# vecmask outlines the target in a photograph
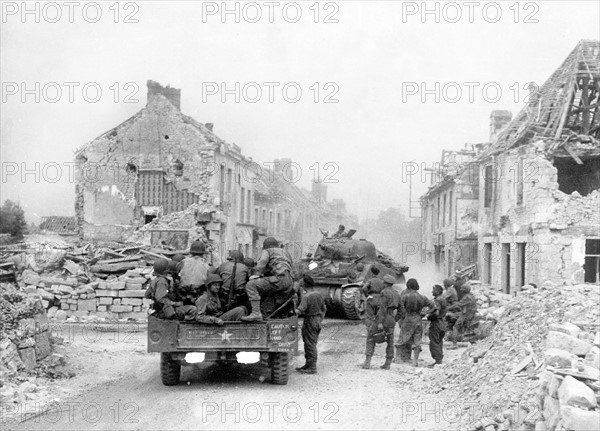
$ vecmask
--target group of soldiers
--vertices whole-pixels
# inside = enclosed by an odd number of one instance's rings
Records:
[[[227,261],[217,267],[210,266],[204,259],[206,252],[204,242],[196,241],[190,246],[190,257],[176,255],[170,260],[163,258],[157,259],[153,266],[156,277],[151,281],[145,297],[153,300],[151,312],[155,318],[188,321],[195,321],[205,324],[222,325],[226,321],[258,322],[265,318],[286,317],[296,314],[304,317],[302,332],[305,348],[306,365],[296,369],[301,373],[316,374],[317,344],[322,322],[326,312],[325,302],[321,295],[315,292],[305,293],[299,302],[292,275],[292,260],[275,238],[269,237],[264,240],[261,253],[257,262],[246,258],[238,251],[230,252]]]
[[[456,348],[458,335],[469,327],[475,317],[477,309],[476,300],[472,293],[470,284],[459,277],[444,279],[444,287],[438,284],[434,285],[432,290],[433,301],[418,292],[419,285],[416,279],[412,278],[407,281],[405,290],[399,293],[393,288],[395,281],[394,276],[386,275],[381,278],[376,274],[365,284],[364,289],[367,296],[365,322],[367,326],[366,357],[362,367],[366,369],[370,369],[376,343],[386,342],[386,359],[381,369],[389,369],[394,359],[394,331],[397,323],[400,330],[396,352],[395,363],[411,363],[415,367],[419,366],[419,358],[423,333],[423,316],[429,321],[429,346],[431,355],[434,361],[430,366],[441,364],[443,359],[443,341],[447,332]]]

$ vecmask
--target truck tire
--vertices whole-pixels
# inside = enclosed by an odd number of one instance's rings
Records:
[[[360,318],[359,314],[360,298],[361,293],[359,287],[348,287],[343,290],[341,297],[341,303],[344,314],[348,319],[353,320],[359,320]]]
[[[180,381],[180,377],[181,365],[174,361],[172,361],[169,353],[162,352],[161,357],[160,366],[161,378],[163,385],[171,386],[174,385],[178,385]]]
[[[272,353],[271,376],[271,384],[284,385],[288,384],[289,372],[289,353],[280,352]]]

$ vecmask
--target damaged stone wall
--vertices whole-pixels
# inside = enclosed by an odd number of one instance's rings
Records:
[[[214,156],[214,150],[222,141],[203,125],[184,115],[164,95],[151,93],[145,108],[123,123],[79,149],[76,154],[77,169],[76,212],[81,236],[94,237],[94,231],[102,232],[102,226],[138,226],[142,223],[140,194],[138,177],[141,171],[148,169],[164,171],[164,184],[173,187],[178,194],[191,193],[194,197],[193,202],[207,202],[211,172],[207,167]],[[181,207],[171,206],[171,210],[183,210],[186,202],[182,200]],[[113,235],[112,228],[105,235]],[[158,193],[156,188],[148,191]]]
[[[598,189],[584,197],[576,191],[568,195],[559,190],[557,170],[548,151],[551,142],[541,140],[531,144],[518,147],[481,161],[480,182],[486,184],[485,166],[493,165],[492,198],[490,205],[486,207],[485,187],[481,187],[479,199],[480,203],[479,222],[480,227],[479,238],[480,248],[486,243],[491,243],[494,250],[491,257],[491,285],[501,285],[506,279],[506,266],[510,268],[508,280],[511,289],[521,284],[517,279],[521,267],[524,263],[525,283],[540,283],[548,279],[558,283],[567,280],[573,283],[580,283],[584,281],[585,238],[598,237],[598,227],[600,223],[600,203]],[[510,259],[502,260],[502,244],[510,244]],[[526,244],[524,256],[519,256],[516,243]],[[482,256],[479,261],[482,267],[487,264]]]

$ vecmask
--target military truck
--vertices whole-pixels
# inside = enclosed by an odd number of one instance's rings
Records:
[[[157,319],[152,316],[148,316],[148,330],[147,349],[149,353],[157,352],[161,354],[160,365],[161,380],[164,385],[177,385],[180,381],[181,367],[189,364],[203,362],[215,362],[226,366],[237,362],[248,363],[259,362],[271,368],[271,383],[281,385],[287,384],[289,375],[289,363],[292,356],[298,353],[298,320],[296,316],[284,319],[275,319],[249,323],[239,322],[225,322],[222,326],[201,324],[196,322]]]
[[[325,299],[328,309],[348,319],[356,320],[361,318],[364,312],[364,305],[366,298],[362,293],[362,287],[373,275],[371,268],[376,267],[379,271],[378,278],[388,274],[393,276],[398,284],[405,284],[404,273],[408,271],[408,266],[394,261],[387,255],[377,250],[373,243],[364,239],[353,239],[352,235],[357,231],[352,230],[346,235],[339,237],[324,237],[319,243],[313,256],[301,259],[295,266],[296,278],[301,281],[306,289],[319,291]]]

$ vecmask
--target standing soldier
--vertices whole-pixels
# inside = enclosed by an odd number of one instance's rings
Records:
[[[190,290],[195,291],[197,296],[199,295],[204,287],[207,276],[210,269],[209,265],[203,260],[203,256],[206,252],[204,243],[197,240],[192,243],[190,249],[191,256],[186,258],[180,262],[178,268],[179,268],[180,286],[185,290]]]
[[[458,301],[458,297],[456,289],[454,287],[454,280],[448,278],[443,281],[443,286],[444,284],[445,291],[443,295],[449,307],[451,305]]]
[[[452,348],[458,348],[457,342],[460,333],[468,329],[477,313],[477,302],[473,294],[471,294],[471,285],[467,282],[462,285],[460,289],[462,297],[459,301],[448,307],[447,320],[451,326],[452,330],[452,335],[451,337],[453,344]]]
[[[314,290],[303,295],[300,304],[297,309],[298,315],[304,317],[301,333],[304,345],[305,357],[305,365],[295,369],[304,374],[317,374],[317,362],[318,354],[317,345],[320,332],[322,319],[325,317],[326,307],[324,299],[322,295]]]
[[[377,329],[385,331],[386,341],[387,345],[386,350],[386,358],[385,362],[380,368],[389,370],[394,357],[394,349],[393,340],[394,330],[396,323],[396,315],[400,300],[400,296],[393,288],[395,281],[394,277],[388,274],[383,277],[384,288],[381,292],[378,306],[377,319]]]
[[[429,347],[431,355],[435,362],[431,365],[437,365],[442,363],[443,355],[443,341],[445,333],[445,323],[444,319],[446,311],[446,301],[443,295],[443,290],[442,286],[435,284],[432,291],[434,298],[433,303],[434,307],[430,312],[427,317],[430,322],[429,329],[429,336],[430,342]]]
[[[251,276],[246,286],[246,291],[251,304],[252,311],[250,315],[241,319],[244,321],[263,321],[263,314],[268,316],[290,299],[294,293],[293,288],[292,265],[287,254],[278,245],[278,241],[272,237],[267,237],[264,241],[260,257],[255,268],[256,275]]]
[[[370,280],[368,295],[366,301],[365,312],[366,316],[365,320],[365,324],[367,328],[367,337],[365,355],[365,361],[362,365],[362,369],[370,369],[372,356],[373,356],[376,342],[375,343],[374,335],[377,331],[377,316],[379,305],[380,294],[383,289],[384,285],[383,281],[377,277]]]
[[[419,286],[417,281],[411,278],[407,282],[406,294],[401,296],[400,301],[400,306],[402,323],[399,341],[398,354],[401,362],[409,362],[411,358],[411,350],[413,355],[413,365],[417,367],[421,349],[420,344],[422,336],[422,331],[421,312],[425,306],[433,307],[433,303],[427,298],[418,292]]]
[[[185,305],[177,296],[173,290],[172,281],[167,274],[169,267],[169,261],[163,257],[154,262],[153,267],[156,277],[151,281],[145,294],[145,298],[153,300],[152,309],[152,313],[156,318],[163,319],[194,320],[196,313],[196,307],[192,305]]]

